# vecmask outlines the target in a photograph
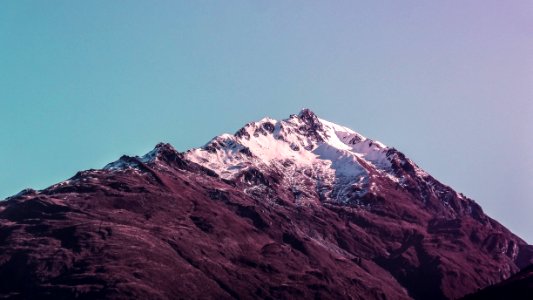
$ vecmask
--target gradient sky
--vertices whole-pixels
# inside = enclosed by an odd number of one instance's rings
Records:
[[[307,106],[321,117],[344,125],[402,151],[438,179],[479,202],[485,211],[531,243],[533,234],[533,1],[237,1],[32,1],[15,0],[0,2],[0,199],[29,187],[40,189],[72,176],[77,170],[100,167],[124,154],[142,155],[160,141],[170,142],[179,150],[200,146],[222,132],[234,132],[247,122],[268,116],[281,120]]]

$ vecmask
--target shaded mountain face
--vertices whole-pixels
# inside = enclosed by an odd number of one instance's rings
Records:
[[[532,262],[533,248],[484,213],[479,205],[433,178],[399,151],[367,138],[349,129],[321,119],[308,109],[279,122],[268,118],[247,124],[233,135],[227,134],[216,137],[203,147],[180,153],[168,144],[160,144],[143,157],[123,157],[99,170],[80,171],[72,178],[40,191],[26,190],[0,203],[0,295],[10,298],[138,298],[161,299],[199,298],[206,299],[296,299],[449,299],[458,298],[507,278]]]
[[[464,297],[463,300],[499,300],[503,299],[524,300],[531,300],[533,293],[533,265],[522,270],[518,273],[499,283],[488,287],[482,290]]]

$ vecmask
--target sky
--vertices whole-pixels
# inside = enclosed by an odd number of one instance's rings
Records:
[[[439,180],[478,202],[488,214],[532,244],[533,237],[533,1],[165,1],[42,1],[9,0],[0,2],[0,200],[28,187],[40,189],[73,176],[78,170],[102,167],[123,154],[142,155],[160,141],[169,142],[181,151],[201,146],[220,133],[233,133],[246,123],[266,116],[283,119],[305,107],[312,109],[319,117],[341,124],[398,149]]]

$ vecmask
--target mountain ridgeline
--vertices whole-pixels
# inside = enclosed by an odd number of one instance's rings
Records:
[[[69,179],[39,191],[29,189],[0,202],[0,297],[11,299],[313,299],[458,299],[508,278],[533,262],[533,248],[500,224],[486,215],[477,203],[438,181],[399,151],[347,128],[319,118],[311,110],[306,109],[281,121],[268,118],[249,123],[235,133],[217,136],[202,147],[181,153],[168,144],[161,143],[143,157],[124,156],[101,169],[81,171]]]

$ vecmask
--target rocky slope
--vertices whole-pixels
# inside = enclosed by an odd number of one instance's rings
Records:
[[[282,121],[267,119],[250,123],[235,133],[218,136],[203,147],[178,154],[169,144],[161,144],[143,157],[123,157],[99,170],[81,171],[71,178],[41,191],[26,190],[0,203],[0,294],[6,298],[105,298],[114,299],[137,298],[164,299],[202,298],[215,299],[288,299],[301,298],[340,299],[447,299],[458,298],[505,279],[532,262],[533,248],[485,214],[476,203],[433,178],[397,150],[367,138],[349,129],[321,119],[309,110],[304,110]]]

